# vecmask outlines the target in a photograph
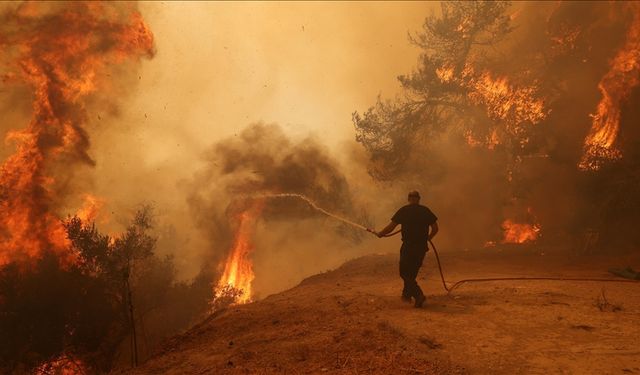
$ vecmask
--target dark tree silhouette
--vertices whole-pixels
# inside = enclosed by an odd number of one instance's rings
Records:
[[[153,215],[151,207],[143,206],[136,212],[132,221],[122,234],[114,237],[100,233],[93,223],[83,222],[79,217],[71,217],[63,223],[70,241],[70,249],[78,258],[71,264],[64,264],[53,252],[44,252],[44,256],[32,264],[10,263],[0,268],[0,328],[3,338],[0,342],[0,373],[31,372],[36,368],[55,372],[57,366],[74,366],[74,361],[78,362],[77,372],[83,369],[89,372],[106,372],[113,368],[122,351],[131,349],[131,361],[134,365],[138,359],[137,346],[147,355],[158,346],[161,340],[185,327],[206,310],[211,294],[211,275],[203,274],[192,283],[176,283],[172,258],[159,259],[154,253],[156,238],[152,235]]]
[[[387,179],[406,171],[414,163],[410,163],[413,150],[428,151],[428,141],[450,127],[472,131],[476,137],[485,137],[491,130],[485,108],[488,104],[480,100],[474,100],[470,94],[474,89],[474,83],[478,78],[477,72],[471,69],[477,69],[488,63],[484,51],[504,39],[512,29],[506,10],[510,4],[506,2],[481,1],[477,2],[442,2],[440,15],[433,14],[426,18],[422,31],[410,36],[410,41],[422,50],[416,70],[408,75],[402,75],[398,78],[404,90],[402,97],[391,100],[379,100],[362,115],[354,111],[352,118],[356,131],[356,140],[361,143],[370,154],[372,163],[370,174],[379,179]]]

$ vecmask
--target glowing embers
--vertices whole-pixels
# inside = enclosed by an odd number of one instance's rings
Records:
[[[490,150],[494,150],[501,142],[496,128],[494,128],[491,133],[491,134],[487,136],[482,139],[477,139],[470,130],[465,131],[463,134],[465,141],[469,146],[474,147],[485,147]]]
[[[502,243],[511,243],[520,244],[535,241],[539,237],[541,229],[540,224],[518,223],[510,219],[507,219],[502,223],[503,235]]]
[[[35,375],[47,375],[51,374],[60,375],[81,375],[88,374],[88,371],[82,361],[75,359],[67,355],[63,355],[39,366],[34,372]]]
[[[255,278],[252,265],[251,254],[254,248],[253,241],[258,221],[264,205],[263,199],[256,200],[247,201],[234,217],[236,224],[236,230],[232,246],[227,257],[222,275],[216,287],[215,294],[218,295],[224,290],[230,287],[242,293],[234,299],[238,303],[246,303],[251,301],[252,293],[252,283]]]
[[[626,41],[610,63],[609,71],[603,77],[598,86],[602,97],[596,108],[596,113],[591,115],[593,119],[591,129],[584,142],[584,151],[578,167],[583,170],[598,170],[605,162],[619,159],[623,156],[621,152],[616,146],[616,142],[619,132],[622,105],[634,87],[640,83],[640,6],[635,3],[629,3],[634,12],[634,18],[626,37]]]

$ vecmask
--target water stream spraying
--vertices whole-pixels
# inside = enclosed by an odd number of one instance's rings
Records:
[[[362,225],[329,212],[322,208],[317,205],[316,203],[306,196],[301,194],[295,193],[275,193],[271,194],[266,194],[260,195],[260,197],[273,198],[289,198],[289,197],[301,199],[307,203],[315,210],[325,215],[333,218],[360,229],[364,230],[369,231],[369,229]]]

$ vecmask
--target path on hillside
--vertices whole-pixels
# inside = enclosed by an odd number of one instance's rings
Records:
[[[567,282],[550,282],[493,283],[465,285],[449,298],[442,290],[431,253],[418,279],[428,297],[426,309],[416,309],[400,300],[401,281],[397,275],[397,254],[368,256],[348,262],[336,270],[308,278],[295,288],[248,305],[233,307],[204,321],[185,334],[171,340],[164,351],[133,373],[139,374],[296,373],[415,373],[457,374],[462,373],[526,374],[546,373],[587,374],[640,374],[640,285]],[[536,276],[611,277],[605,271],[611,267],[627,266],[631,259],[572,259],[565,256],[542,255],[538,249],[530,248],[440,254],[449,280],[475,277]],[[609,305],[602,312],[598,305],[603,289]]]

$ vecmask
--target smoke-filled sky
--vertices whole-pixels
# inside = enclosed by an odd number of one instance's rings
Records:
[[[522,248],[608,254],[639,248],[640,194],[640,2],[68,2],[0,2],[0,132],[6,144],[0,150],[0,270],[27,265],[49,253],[64,266],[94,266],[93,237],[81,252],[64,220],[74,216],[121,241],[95,236],[109,257],[127,257],[124,274],[115,261],[104,277],[152,274],[161,266],[169,284],[175,267],[177,279],[195,283],[177,286],[185,301],[200,299],[206,286],[208,299],[220,296],[228,285],[244,289],[243,301],[258,299],[293,286],[306,277],[336,267],[353,257],[380,252],[397,252],[399,236],[380,240],[364,231],[369,228],[381,229],[406,201],[406,191],[417,189],[439,219],[438,247],[446,251]],[[153,238],[142,241],[167,263],[148,256],[140,265],[123,231],[144,203],[154,208]],[[135,294],[146,289],[142,278],[132,283]],[[185,309],[173,303],[166,316]],[[136,236],[147,230],[146,222],[136,226]]]
[[[504,153],[454,146],[463,141],[458,135],[442,140],[415,138],[399,145],[410,152],[418,170],[391,188],[375,182],[367,173],[368,156],[362,144],[356,144],[352,111],[362,113],[376,102],[377,95],[390,99],[403,92],[396,76],[409,73],[418,65],[420,50],[408,41],[408,33],[420,30],[427,15],[440,11],[440,4],[428,2],[237,2],[147,2],[110,5],[139,11],[153,38],[153,50],[147,54],[149,58],[100,71],[100,89],[88,95],[80,106],[82,128],[88,136],[85,153],[96,163],[72,168],[61,162],[50,168],[63,192],[49,208],[62,218],[77,211],[87,192],[106,202],[97,224],[109,234],[121,230],[138,203],[153,202],[158,212],[160,254],[173,253],[181,276],[193,276],[215,254],[226,252],[230,238],[209,239],[188,200],[194,192],[211,191],[205,200],[219,218],[234,197],[225,186],[193,186],[200,181],[221,185],[215,150],[224,142],[233,144],[247,127],[263,124],[282,133],[282,144],[312,145],[317,155],[326,155],[330,169],[346,177],[348,187],[339,199],[352,202],[355,211],[362,209],[361,217],[379,228],[403,202],[408,187],[422,190],[425,202],[441,215],[443,241],[451,237],[456,224],[465,226],[469,242],[478,243],[499,235],[503,209],[515,195],[506,182],[496,188],[496,181],[505,181]],[[505,14],[516,27],[505,42],[489,47],[491,69],[481,74],[482,63],[475,68],[484,80],[467,81],[463,91],[476,87],[476,104],[501,104],[510,91],[535,93],[526,86],[540,87],[541,100],[528,95],[515,97],[544,107],[540,118],[527,126],[547,133],[537,141],[541,153],[534,155],[571,172],[567,183],[550,182],[527,197],[547,198],[557,185],[566,186],[566,194],[556,194],[559,204],[539,204],[551,210],[534,207],[546,228],[565,228],[577,205],[568,204],[582,180],[572,159],[579,155],[601,93],[598,84],[616,50],[625,39],[628,20],[615,27],[623,17],[626,5],[515,3]],[[32,87],[20,84],[0,86],[0,110],[4,116],[1,130],[20,129],[29,124],[33,109]],[[482,114],[482,105],[461,117],[486,125],[504,117]],[[74,5],[34,3],[28,6],[2,4],[0,10],[19,9],[29,17],[29,8],[61,8]],[[590,43],[578,65],[573,38]],[[546,165],[529,172],[532,181],[552,170]],[[377,242],[366,251],[389,250],[396,245]],[[347,252],[322,267],[330,267],[349,256]],[[3,159],[14,152],[13,145],[0,150]],[[424,148],[409,148],[433,142],[428,158]],[[590,17],[572,16],[576,7]],[[598,17],[604,8],[611,10],[611,17]],[[638,40],[632,34],[627,44],[635,46]],[[563,95],[570,99],[570,106],[557,99]],[[520,211],[529,213],[527,200]],[[434,171],[431,181],[423,171]],[[0,70],[2,80],[12,81]],[[467,79],[474,72],[465,68]],[[566,218],[556,208],[562,205]],[[421,128],[433,126],[423,121]]]
[[[131,120],[146,121],[149,125],[142,136],[147,154],[145,160],[152,164],[179,157],[190,148],[202,148],[215,140],[235,133],[244,124],[259,121],[280,123],[288,133],[299,135],[315,132],[332,145],[343,140],[352,140],[354,136],[350,115],[356,109],[367,109],[379,92],[388,95],[399,90],[395,75],[407,71],[415,64],[418,50],[407,42],[407,32],[419,28],[431,4],[411,2],[399,3],[270,3],[250,2],[236,3],[151,2],[140,4],[142,14],[155,36],[158,55],[143,68],[140,90],[129,109]]]
[[[133,206],[143,200],[155,202],[161,217],[171,217],[186,238],[185,250],[175,259],[181,269],[188,269],[188,275],[197,272],[202,255],[197,249],[207,248],[197,233],[190,235],[189,213],[185,201],[186,187],[196,171],[204,167],[202,154],[216,142],[238,133],[252,122],[277,123],[290,138],[299,139],[311,136],[330,150],[337,160],[350,163],[356,142],[350,113],[365,110],[379,94],[390,98],[401,91],[396,76],[414,68],[419,50],[408,42],[407,32],[418,30],[428,14],[437,4],[416,2],[282,3],[144,2],[138,6],[155,38],[156,55],[139,68],[139,83],[119,104],[116,113],[104,114],[92,133],[92,151],[97,163],[91,177],[95,194],[105,198],[113,216],[109,222],[125,222]]]

